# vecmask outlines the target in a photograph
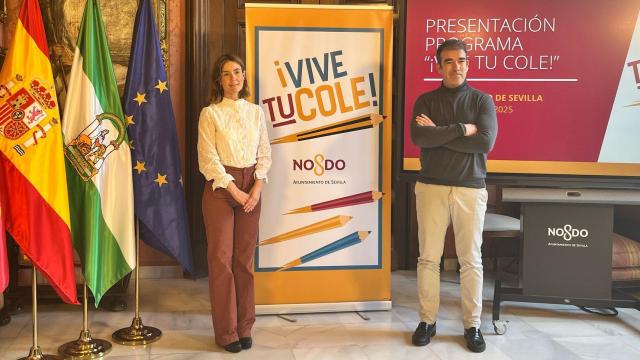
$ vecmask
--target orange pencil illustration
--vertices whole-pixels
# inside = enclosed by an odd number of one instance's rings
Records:
[[[290,211],[285,215],[313,212],[336,208],[357,205],[367,203],[374,202],[383,197],[384,193],[376,191],[368,191],[360,193],[313,204],[295,209]]]
[[[370,231],[359,231],[350,234],[342,238],[322,247],[307,254],[284,265],[276,271],[282,271],[322,257],[343,249],[360,243],[370,234]]]
[[[277,144],[307,140],[326,136],[335,135],[348,132],[372,128],[383,122],[385,118],[384,116],[377,114],[370,114],[368,115],[362,116],[330,124],[316,128],[288,135],[272,140],[270,144]]]
[[[347,216],[339,215],[296,229],[259,242],[258,246],[268,245],[293,239],[299,237],[308,235],[332,229],[343,226],[352,219],[352,216]]]

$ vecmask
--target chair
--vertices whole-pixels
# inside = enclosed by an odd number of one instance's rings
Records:
[[[484,258],[493,258],[493,270],[498,271],[498,257],[512,257],[517,258],[519,255],[521,228],[520,219],[511,215],[517,215],[518,211],[517,205],[502,202],[502,188],[498,185],[488,185],[487,190],[488,194],[487,209],[484,220],[482,253]]]
[[[498,258],[508,256],[517,257],[520,239],[520,219],[510,216],[488,212],[485,215],[483,233],[483,244],[482,249],[483,257],[491,257],[493,260],[493,267],[494,271],[498,271]]]
[[[496,185],[488,185],[487,190],[488,194],[487,211],[485,215],[483,231],[482,258],[493,258],[493,270],[498,271],[498,257],[512,257],[517,259],[520,254],[520,219],[509,215],[517,215],[519,208],[517,204],[509,203],[503,203],[501,200],[501,187]],[[451,226],[447,230],[443,255],[440,267],[444,271],[444,259],[456,258],[454,235]],[[459,263],[456,268],[459,272]]]

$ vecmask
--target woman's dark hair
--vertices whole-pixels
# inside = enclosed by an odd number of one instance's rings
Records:
[[[220,82],[222,74],[222,69],[224,65],[228,62],[234,62],[241,66],[244,75],[246,68],[244,63],[237,55],[228,54],[224,54],[217,59],[214,65],[212,79],[213,77],[212,103],[218,103],[222,101],[224,95],[224,91],[222,87]],[[239,93],[239,98],[247,98],[250,94],[247,80],[245,75],[244,79],[243,86]]]

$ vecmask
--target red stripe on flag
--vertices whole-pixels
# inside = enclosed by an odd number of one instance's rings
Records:
[[[48,59],[49,54],[44,27],[38,0],[24,0],[20,10],[19,19],[26,30],[34,40],[43,53]]]
[[[0,124],[2,124],[10,120],[10,115],[13,113],[10,111],[4,111],[0,110],[0,118],[2,118],[5,120],[0,119]]]
[[[13,110],[13,107],[8,104],[6,102],[1,106],[0,107],[0,111],[2,114],[9,113]]]
[[[3,209],[7,229],[25,254],[49,281],[61,298],[68,303],[78,304],[71,241],[70,229],[27,179],[9,160],[4,154],[0,151],[0,191],[5,194]]]
[[[9,281],[9,273],[7,253],[6,244],[6,234],[4,218],[4,205],[3,192],[0,191],[0,292],[4,292],[8,285]]]

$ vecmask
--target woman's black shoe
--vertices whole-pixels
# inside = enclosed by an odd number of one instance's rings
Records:
[[[236,341],[226,345],[223,347],[224,349],[225,350],[232,353],[237,353],[241,351],[242,349],[242,347],[240,341]]]
[[[252,346],[252,338],[250,337],[243,337],[239,339],[240,344],[242,349],[250,349]]]

